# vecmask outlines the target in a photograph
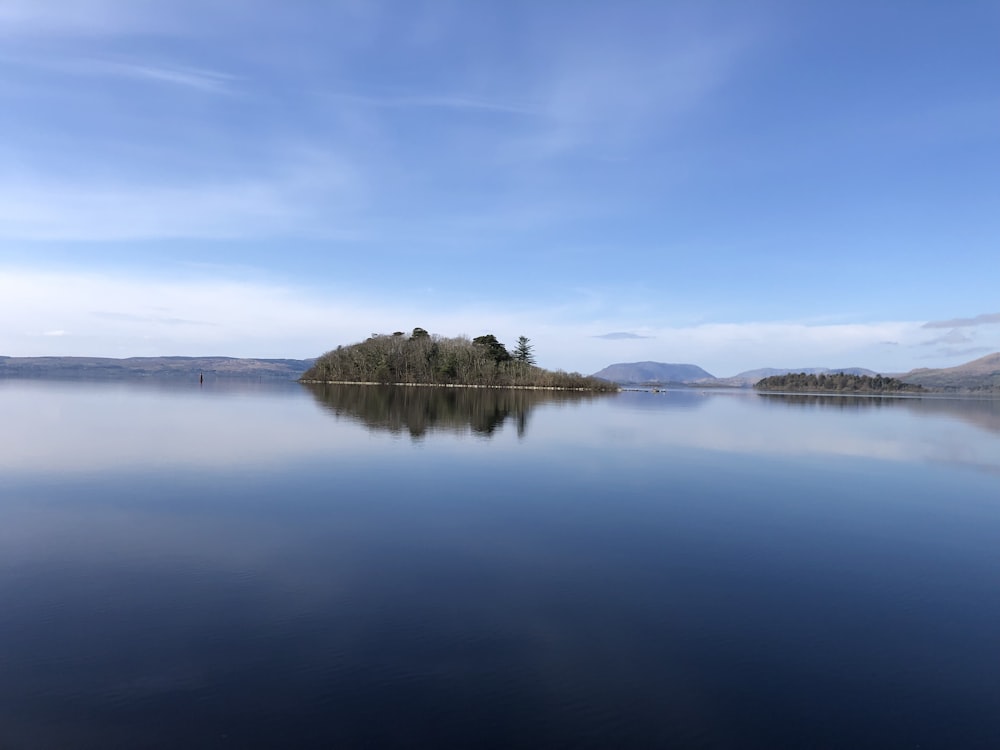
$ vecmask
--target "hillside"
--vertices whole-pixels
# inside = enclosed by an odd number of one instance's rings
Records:
[[[670,384],[750,388],[763,378],[794,373],[818,374],[845,373],[851,375],[875,376],[877,372],[859,367],[835,368],[814,367],[808,368],[763,368],[745,371],[733,376],[716,378],[699,366],[691,364],[676,364],[653,362],[613,363],[593,376],[621,384]]]
[[[955,367],[938,369],[920,368],[896,377],[907,382],[921,385],[929,389],[953,392],[1000,392],[1000,351]]]
[[[0,377],[29,377],[98,379],[149,378],[198,379],[202,374],[207,378],[263,378],[296,379],[313,364],[314,360],[276,359],[255,359],[224,357],[135,357],[122,359],[93,357],[0,357]]]
[[[868,369],[859,367],[835,368],[814,367],[810,368],[761,368],[742,372],[730,377],[716,379],[706,385],[724,385],[734,387],[751,387],[764,378],[799,373],[814,375],[837,373],[844,373],[850,375],[876,376],[878,373]]]
[[[698,366],[691,364],[677,364],[653,362],[643,362],[611,364],[592,376],[620,384],[666,384],[673,383],[677,384],[692,383],[707,379],[714,380],[714,376]]]

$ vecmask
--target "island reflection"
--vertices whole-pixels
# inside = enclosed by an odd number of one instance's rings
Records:
[[[385,431],[395,434],[406,432],[414,439],[420,439],[432,432],[441,431],[464,434],[470,432],[490,438],[509,421],[515,425],[519,438],[526,434],[529,413],[535,407],[546,404],[564,404],[588,402],[607,394],[588,392],[522,389],[328,384],[305,384],[322,409],[367,427],[371,431]]]
[[[811,407],[858,412],[896,408],[903,408],[924,416],[936,415],[956,419],[991,432],[1000,433],[1000,399],[987,397],[943,397],[932,394],[917,396],[850,396],[815,394],[793,394],[762,393],[757,394],[764,402],[794,408]]]

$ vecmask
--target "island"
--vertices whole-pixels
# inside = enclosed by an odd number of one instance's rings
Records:
[[[906,393],[922,393],[925,389],[919,385],[907,383],[892,377],[859,375],[844,372],[815,374],[801,372],[766,377],[758,381],[754,386],[756,390],[769,392],[865,394],[872,395]]]
[[[619,386],[609,381],[576,373],[546,370],[535,365],[534,348],[527,337],[521,336],[511,352],[491,333],[471,339],[465,336],[442,337],[418,327],[408,336],[400,330],[390,334],[374,334],[363,342],[339,347],[322,355],[300,378],[301,382],[454,386],[511,388],[535,388],[607,392],[619,390]]]

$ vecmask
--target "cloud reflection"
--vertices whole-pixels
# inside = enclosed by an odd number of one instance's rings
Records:
[[[612,415],[615,439],[639,454],[666,448],[695,449],[777,457],[841,456],[898,462],[936,462],[1000,472],[1000,399],[922,398],[875,398],[797,395],[786,396],[739,392],[697,392],[703,408],[692,410],[693,390],[656,394],[625,394],[613,404],[633,413]],[[669,418],[652,415],[669,409]]]
[[[379,442],[409,436],[415,443],[448,442],[447,450],[459,454],[481,450],[469,436],[489,437],[490,451],[530,450],[555,463],[575,464],[579,449],[595,449],[619,468],[640,467],[672,451],[704,451],[777,457],[840,456],[899,462],[939,462],[1000,472],[1000,399],[779,397],[736,391],[719,392],[689,390],[660,393],[625,393],[601,397],[542,391],[325,386],[309,390],[295,383],[235,384],[201,388],[196,385],[0,380],[0,437],[6,449],[0,453],[0,473],[8,477],[33,474],[70,476],[105,471],[166,471],[191,468],[223,471],[281,469],[315,460],[334,461],[380,460]],[[593,466],[576,466],[576,471],[607,470],[604,460]]]

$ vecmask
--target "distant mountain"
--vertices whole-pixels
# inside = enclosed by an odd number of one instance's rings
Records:
[[[929,389],[947,391],[1000,392],[1000,351],[956,367],[936,369],[921,368],[896,376],[902,381],[921,385]]]
[[[724,385],[734,387],[751,387],[759,381],[767,377],[780,376],[795,373],[816,374],[842,373],[857,375],[874,376],[879,374],[871,370],[859,367],[831,368],[813,367],[811,368],[792,368],[788,369],[774,368],[763,368],[745,371],[733,376],[725,378],[718,378],[705,385]]]
[[[692,383],[704,380],[714,380],[714,376],[698,366],[691,364],[677,364],[653,362],[638,362],[634,363],[618,363],[607,366],[592,376],[620,384],[677,384]]]
[[[198,379],[202,373],[207,378],[267,378],[298,379],[316,360],[274,359],[254,359],[223,357],[137,357],[121,359],[90,357],[0,357],[0,377],[32,377],[106,379],[142,378]]]

